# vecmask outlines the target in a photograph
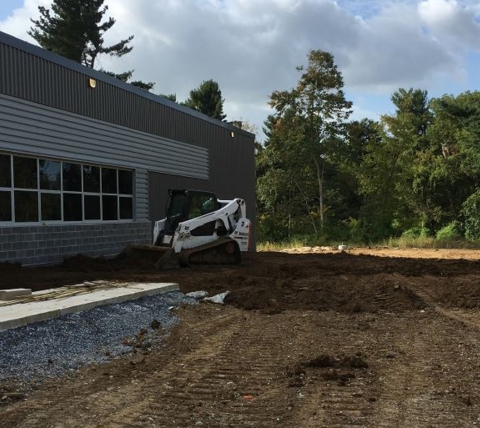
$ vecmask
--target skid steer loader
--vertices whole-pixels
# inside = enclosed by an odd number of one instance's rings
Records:
[[[180,190],[169,189],[166,217],[154,223],[152,246],[134,246],[130,249],[137,252],[157,253],[158,259],[155,264],[156,268],[181,266],[186,267],[198,265],[211,266],[234,265],[240,264],[242,259],[241,253],[248,251],[251,234],[251,222],[246,217],[246,205],[244,200],[240,198],[229,200],[220,200],[211,192],[184,189]]]

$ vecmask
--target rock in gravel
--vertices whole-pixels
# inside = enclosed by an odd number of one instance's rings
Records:
[[[229,291],[225,291],[227,292],[217,294],[217,295],[211,297],[207,297],[202,300],[202,301],[207,302],[219,304],[224,304],[224,300],[226,296],[231,292]]]
[[[192,298],[199,300],[201,299],[209,296],[209,293],[206,291],[195,291],[193,292],[187,293],[186,296]]]
[[[152,329],[157,330],[161,327],[161,326],[160,322],[156,319],[153,319],[150,325]]]

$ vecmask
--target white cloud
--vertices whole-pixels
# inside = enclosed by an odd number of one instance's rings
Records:
[[[349,92],[384,94],[387,98],[399,86],[429,88],[434,82],[465,77],[464,62],[467,54],[479,50],[480,28],[478,22],[480,7],[476,0],[262,0],[166,0],[153,2],[149,0],[106,0],[110,14],[118,21],[106,35],[106,43],[113,43],[134,33],[134,51],[122,58],[100,58],[99,66],[119,72],[135,68],[134,78],[156,82],[155,91],[159,93],[176,93],[179,100],[187,98],[190,90],[196,87],[204,80],[213,79],[218,81],[226,102],[225,109],[229,119],[246,119],[260,128],[269,111],[267,104],[269,95],[274,90],[291,89],[300,77],[294,67],[305,63],[309,49],[322,49],[333,53]],[[25,0],[24,6],[0,24],[0,30],[29,41],[26,31],[31,27],[30,17],[38,17],[37,5],[50,5],[51,0]],[[376,110],[365,105],[356,112]]]
[[[435,39],[422,32],[422,23],[413,6],[408,4],[391,5],[379,15],[375,16],[364,22],[359,33],[358,49],[350,49],[349,54],[350,64],[345,70],[345,78],[347,85],[351,85],[357,88],[368,88],[374,91],[390,91],[401,86],[414,86],[428,84],[435,74],[445,72],[456,73],[455,57]]]
[[[31,18],[36,19],[39,17],[38,6],[44,6],[48,7],[51,2],[48,0],[24,0],[24,4],[22,8],[13,10],[11,15],[7,19],[2,22],[0,20],[0,30],[9,34],[32,43],[35,41],[26,33],[32,27]]]
[[[432,35],[453,50],[459,50],[463,52],[468,49],[480,51],[480,26],[475,21],[476,15],[478,18],[480,11],[479,6],[473,6],[462,7],[456,0],[425,0],[420,3],[418,7],[419,15],[424,21]]]

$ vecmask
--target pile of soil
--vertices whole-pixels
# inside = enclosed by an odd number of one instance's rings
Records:
[[[296,254],[261,252],[245,256],[242,266],[223,268],[191,268],[156,270],[152,260],[122,256],[114,259],[94,258],[79,255],[65,260],[61,265],[46,267],[22,267],[16,264],[0,264],[1,288],[30,288],[34,291],[95,280],[106,280],[130,282],[177,282],[184,293],[206,289],[211,295],[230,290],[225,302],[241,309],[258,310],[272,314],[287,310],[301,310],[334,311],[350,313],[386,311],[397,312],[423,309],[429,305],[428,299],[432,298],[439,304],[451,307],[475,308],[480,306],[480,285],[477,280],[477,275],[480,270],[480,261],[456,259],[417,259],[405,257],[382,257],[365,254],[352,254],[344,252]],[[428,294],[421,291],[428,289]]]

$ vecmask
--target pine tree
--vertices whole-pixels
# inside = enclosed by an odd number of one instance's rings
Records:
[[[223,101],[221,91],[217,82],[209,80],[201,83],[199,87],[191,91],[190,92],[190,97],[185,101],[184,105],[194,109],[216,119],[224,120],[226,116],[223,112]]]
[[[120,57],[132,51],[133,47],[128,44],[134,39],[133,35],[110,46],[104,46],[104,33],[113,27],[116,21],[111,17],[102,22],[108,7],[103,5],[104,0],[53,0],[51,10],[41,6],[37,7],[41,17],[37,20],[31,19],[33,25],[27,33],[32,37],[45,49],[56,53],[91,68],[95,68],[95,63],[98,55],[105,54],[116,57]],[[133,72],[129,71],[121,74],[107,73],[126,82],[130,78]],[[139,81],[131,83],[144,89],[150,90],[154,84]]]

